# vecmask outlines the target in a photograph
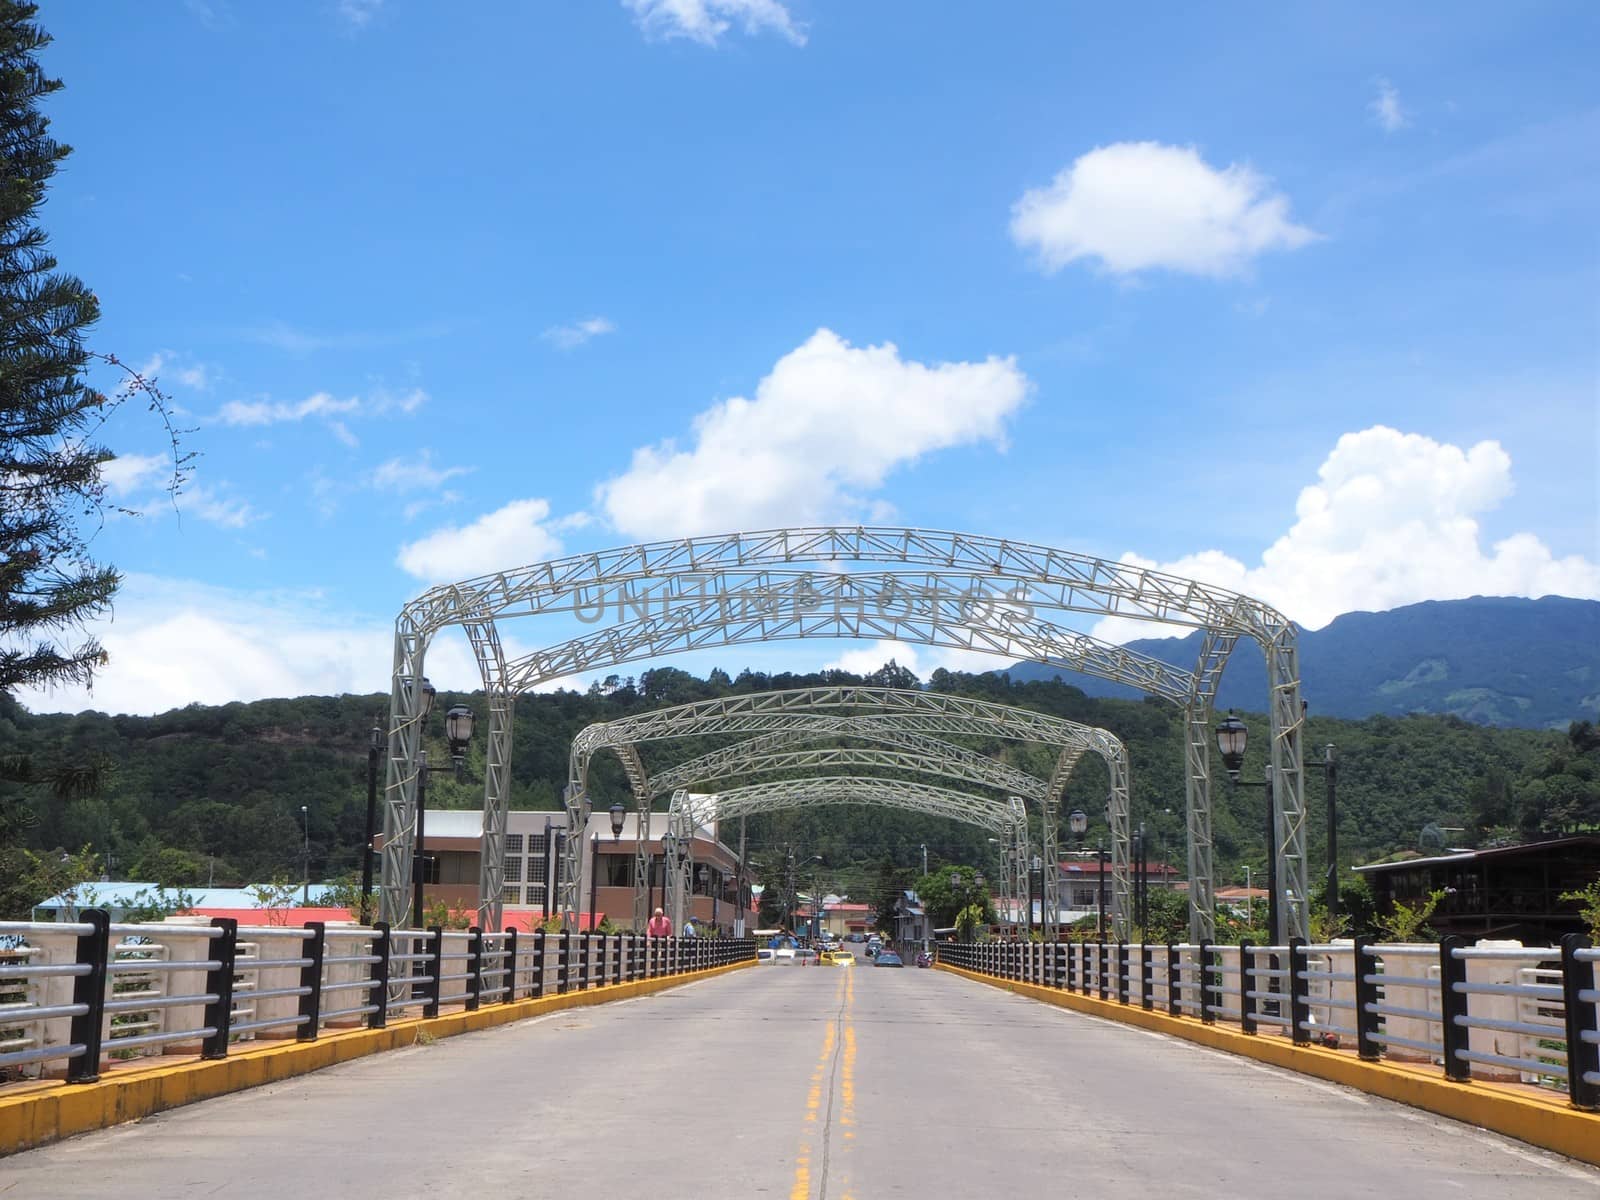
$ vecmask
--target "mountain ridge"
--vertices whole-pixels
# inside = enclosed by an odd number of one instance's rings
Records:
[[[1564,728],[1572,719],[1593,719],[1600,708],[1600,601],[1548,595],[1537,599],[1477,596],[1461,600],[1425,601],[1382,612],[1357,611],[1340,615],[1323,628],[1299,633],[1301,674],[1313,712],[1352,719],[1419,713],[1454,716],[1477,724],[1522,728]],[[1262,710],[1266,691],[1264,659],[1253,642],[1241,640],[1222,678],[1217,707]],[[1079,673],[1023,662],[1004,670],[1015,680],[1028,681],[1057,677],[1095,697],[1134,699],[1140,695],[1133,689]],[[1201,633],[1128,642],[1127,648],[1183,666],[1197,657]]]

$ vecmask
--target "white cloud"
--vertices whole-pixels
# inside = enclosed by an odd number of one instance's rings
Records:
[[[182,580],[130,574],[119,593],[113,616],[90,627],[110,656],[92,692],[80,687],[22,691],[18,697],[34,712],[73,711],[88,708],[148,715],[193,703],[214,704],[278,697],[388,692],[393,650],[392,615],[383,620],[332,611],[317,594],[298,591],[250,593]],[[426,670],[437,687],[460,690],[482,687],[469,643],[462,636],[440,636],[429,647]],[[576,686],[576,680],[556,680],[540,687]],[[526,648],[507,642],[513,655]]]
[[[736,22],[749,37],[772,31],[798,47],[806,43],[805,28],[794,21],[786,6],[777,0],[623,0],[624,7],[632,12],[638,25],[648,38],[684,38],[712,48]]]
[[[423,489],[435,489],[450,479],[471,473],[474,468],[461,466],[437,467],[433,465],[431,449],[423,449],[413,458],[395,457],[381,464],[370,473],[369,484],[378,489],[403,493]]]
[[[540,561],[559,553],[562,544],[546,524],[551,509],[544,499],[525,499],[512,502],[466,526],[442,528],[417,541],[402,546],[396,562],[406,573],[430,583],[449,582]]]
[[[180,513],[193,515],[206,522],[230,529],[240,529],[264,519],[266,515],[257,511],[245,501],[220,494],[214,490],[202,487],[190,487],[179,496],[178,505]]]
[[[352,29],[361,29],[370,23],[383,6],[384,0],[338,0],[336,10],[340,18]]]
[[[327,392],[318,392],[298,402],[279,402],[267,398],[245,401],[228,401],[218,411],[214,420],[223,425],[238,427],[260,427],[319,419],[339,442],[354,449],[360,441],[350,427],[350,420],[416,412],[429,398],[420,387],[397,393],[379,386],[366,396],[337,397]]]
[[[1247,166],[1235,163],[1219,171],[1206,163],[1195,148],[1142,142],[1114,144],[1089,151],[1059,173],[1048,187],[1028,189],[1013,207],[1010,234],[1019,247],[1033,252],[1044,271],[1053,272],[1081,259],[1095,260],[1112,274],[1129,275],[1154,268],[1205,276],[1224,277],[1241,273],[1262,252],[1301,247],[1319,236],[1289,219],[1289,198],[1271,190],[1269,181]]]
[[[185,364],[176,360],[182,357],[169,349],[154,354],[137,368],[136,374],[148,381],[173,379],[187,388],[198,391],[206,390],[212,382],[210,370],[204,363],[193,363]]]
[[[805,343],[779,360],[757,387],[754,400],[737,397],[716,404],[695,417],[693,448],[682,451],[671,441],[635,450],[629,471],[599,486],[596,497],[612,524],[625,534],[654,537],[836,520],[858,512],[868,502],[858,493],[879,487],[892,470],[935,450],[982,442],[1003,446],[1006,420],[1021,406],[1031,386],[1012,358],[928,365],[902,359],[893,344],[855,348],[827,329],[820,329]]]
[[[1377,84],[1378,94],[1368,103],[1368,109],[1376,123],[1387,133],[1393,133],[1410,125],[1409,117],[1401,105],[1397,89],[1386,79],[1378,79]]]
[[[859,675],[868,675],[891,661],[911,671],[925,682],[936,669],[981,673],[1010,666],[1014,658],[952,648],[935,648],[914,645],[895,640],[878,640],[839,654],[837,658],[825,664],[824,669],[838,669]]]
[[[157,483],[164,485],[170,480],[173,468],[172,459],[158,455],[149,456],[131,454],[121,455],[100,465],[100,474],[110,495],[120,500]]]
[[[597,316],[588,318],[564,325],[549,327],[541,333],[541,338],[563,350],[574,349],[596,337],[616,332],[616,327],[609,319]]]
[[[314,417],[330,417],[357,412],[361,406],[361,399],[354,397],[339,399],[326,392],[318,392],[297,403],[286,403],[267,401],[231,401],[223,405],[216,418],[225,425],[252,427],[299,421]]]
[[[1381,426],[1343,435],[1319,470],[1319,481],[1301,490],[1294,525],[1251,567],[1216,550],[1205,551],[1159,566],[1163,570],[1243,592],[1268,603],[1307,628],[1318,628],[1347,611],[1382,611],[1411,603],[1485,595],[1600,598],[1600,565],[1576,555],[1559,559],[1532,533],[1517,533],[1483,549],[1477,517],[1496,508],[1513,490],[1510,458],[1497,442],[1487,440],[1467,449]],[[1122,641],[1170,632],[1146,623],[1109,619],[1096,625],[1095,635]],[[1146,566],[1158,565],[1131,553],[1124,560]]]

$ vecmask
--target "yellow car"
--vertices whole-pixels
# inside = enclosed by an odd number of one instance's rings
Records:
[[[850,952],[842,949],[823,953],[821,957],[822,963],[840,966],[855,966],[855,956]]]

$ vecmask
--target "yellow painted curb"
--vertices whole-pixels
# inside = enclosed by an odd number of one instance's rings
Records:
[[[1300,1046],[1283,1037],[1263,1037],[1168,1014],[1020,981],[996,979],[947,964],[936,964],[939,970],[1057,1006],[1159,1032],[1339,1084],[1484,1128],[1595,1165],[1600,1165],[1600,1114],[1574,1109],[1564,1097],[1524,1094],[1487,1081],[1453,1082],[1423,1067],[1363,1061],[1348,1053],[1316,1046]]]
[[[375,1053],[416,1044],[421,1038],[436,1039],[477,1031],[568,1008],[587,1006],[648,994],[758,965],[754,960],[685,974],[621,983],[433,1017],[393,1021],[385,1029],[325,1033],[315,1042],[288,1041],[236,1047],[226,1059],[125,1068],[90,1084],[42,1082],[0,1098],[0,1156],[146,1116],[192,1102],[288,1078]]]

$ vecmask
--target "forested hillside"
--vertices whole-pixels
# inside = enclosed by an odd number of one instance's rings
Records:
[[[0,697],[0,755],[28,751],[36,762],[105,765],[95,794],[56,796],[46,789],[7,784],[0,803],[11,846],[47,859],[86,848],[109,860],[111,875],[170,884],[233,883],[300,874],[300,805],[308,807],[313,877],[333,877],[358,866],[365,806],[368,733],[387,701],[380,696],[309,697],[177,710],[156,717],[33,715]],[[1560,732],[1500,729],[1439,717],[1375,717],[1357,722],[1312,716],[1307,745],[1338,744],[1341,854],[1356,862],[1417,846],[1423,827],[1434,823],[1455,844],[1527,831],[1600,826],[1600,753],[1591,726]],[[835,682],[915,683],[914,677],[892,665],[866,679],[841,673],[695,678],[675,669],[659,669],[588,691],[525,696],[518,705],[513,764],[515,808],[554,808],[566,776],[569,741],[585,724],[715,694]],[[1179,713],[1165,702],[1094,699],[1068,685],[938,671],[929,682],[936,690],[981,696],[1111,728],[1130,748],[1134,819],[1150,827],[1153,855],[1182,865],[1183,784]],[[842,807],[751,820],[752,847],[761,854],[792,845],[799,854],[823,856],[815,884],[860,892],[883,865],[918,866],[923,842],[934,866],[944,861],[995,863],[983,833],[934,818]],[[1216,834],[1219,874],[1231,881],[1241,863],[1263,863],[1259,789],[1234,791],[1223,782],[1217,792]],[[467,783],[436,770],[429,806],[468,807],[481,802],[482,737],[469,752]],[[1091,815],[1090,845],[1103,832],[1104,769],[1089,758],[1071,781],[1064,812],[1079,806]],[[998,742],[973,746],[1042,775],[1050,769],[1049,749]],[[1314,768],[1308,786],[1312,855],[1322,855],[1322,777]],[[593,774],[599,804],[625,794],[614,759],[601,757]],[[709,741],[647,746],[646,762],[659,767],[710,748]],[[1266,720],[1245,714],[1255,732],[1245,776],[1260,779]],[[437,715],[428,748],[436,763],[448,759]],[[440,695],[439,710],[459,700],[481,709],[481,696]]]
[[[1563,729],[1574,719],[1594,719],[1600,708],[1600,601],[1549,596],[1541,598],[1486,597],[1418,603],[1383,612],[1347,612],[1319,630],[1302,632],[1299,643],[1306,696],[1314,712],[1351,718],[1418,713],[1453,715],[1480,724]],[[1223,679],[1219,699],[1221,707],[1258,708],[1266,689],[1263,657],[1253,643],[1241,641]],[[1017,680],[1061,678],[1093,695],[1128,698],[1133,690],[1101,680],[1058,671],[1033,663],[1018,663],[1007,672]],[[1148,639],[1129,642],[1129,648],[1175,664],[1191,665],[1198,653],[1199,633],[1183,638]]]

